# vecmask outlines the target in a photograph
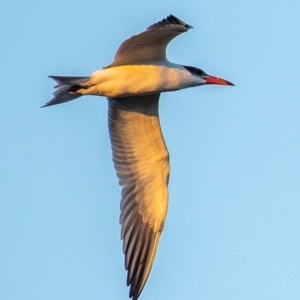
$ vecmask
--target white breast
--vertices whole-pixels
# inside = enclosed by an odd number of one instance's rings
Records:
[[[170,63],[166,65],[128,65],[115,67],[99,70],[93,73],[89,82],[86,84],[90,86],[86,91],[81,90],[83,94],[95,94],[110,97],[119,97],[157,93],[177,90],[197,85],[196,78],[182,66]]]

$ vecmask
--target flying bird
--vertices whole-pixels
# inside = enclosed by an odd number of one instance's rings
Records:
[[[186,32],[193,27],[187,24],[173,15],[168,17],[150,26],[143,32],[133,36],[123,42],[118,49],[111,64],[96,71],[89,76],[80,77],[58,76],[48,76],[56,81],[55,90],[53,99],[46,103],[43,107],[59,104],[75,99],[84,95],[94,95],[103,96],[108,99],[108,123],[114,166],[122,188],[120,210],[121,237],[123,241],[123,251],[125,255],[125,267],[127,271],[127,286],[130,286],[129,297],[133,300],[137,300],[142,292],[151,270],[166,217],[168,205],[169,155],[160,127],[158,110],[159,98],[162,92],[174,91],[186,88],[209,84],[227,85],[234,86],[229,81],[209,75],[199,68],[172,63],[166,57],[166,47],[171,40],[180,34]]]

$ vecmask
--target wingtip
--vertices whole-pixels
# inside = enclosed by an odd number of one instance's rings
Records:
[[[194,27],[186,23],[172,14],[170,14],[170,15],[158,22],[153,24],[152,25],[148,27],[148,29],[156,27],[164,26],[169,25],[180,25],[186,28],[185,32],[186,31],[193,28]]]
[[[193,26],[186,23],[174,15],[172,14],[171,14],[165,19],[167,20],[173,23],[173,22],[178,24],[183,25],[188,29],[193,29]]]

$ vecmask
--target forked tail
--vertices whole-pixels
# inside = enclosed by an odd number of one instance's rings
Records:
[[[56,89],[53,94],[54,97],[52,99],[42,106],[43,107],[59,104],[73,100],[83,95],[80,94],[75,92],[78,90],[83,88],[84,87],[84,83],[88,81],[91,77],[80,77],[58,76],[48,76],[51,78],[55,80],[57,84],[53,87]]]

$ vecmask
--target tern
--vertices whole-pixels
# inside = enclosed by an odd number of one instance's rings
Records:
[[[130,286],[129,297],[133,300],[138,299],[146,283],[154,261],[160,237],[164,227],[168,205],[169,155],[160,127],[158,108],[160,93],[209,84],[216,84],[234,86],[230,81],[209,75],[199,68],[172,63],[166,59],[166,48],[169,42],[178,35],[194,28],[173,15],[168,17],[150,26],[143,32],[133,36],[123,42],[118,49],[112,63],[88,76],[80,77],[58,76],[48,76],[56,81],[55,91],[53,99],[46,103],[43,107],[63,103],[85,95],[94,95],[103,96],[108,99],[108,123],[114,166],[122,188],[120,210],[121,237],[123,241],[123,251],[125,255],[125,267],[127,271],[127,286]]]

